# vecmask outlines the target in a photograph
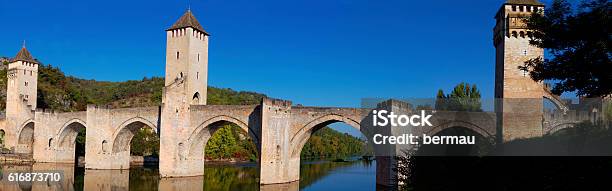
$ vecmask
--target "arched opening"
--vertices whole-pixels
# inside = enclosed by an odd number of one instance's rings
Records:
[[[245,124],[237,124],[236,121],[218,120],[207,125],[199,127],[190,139],[191,142],[189,146],[189,157],[198,159],[199,158],[209,161],[224,160],[232,160],[249,161],[254,162],[259,160],[258,148],[256,142],[258,142],[249,131]]]
[[[310,160],[329,159],[333,160],[337,159],[342,160],[353,157],[372,156],[371,152],[367,153],[366,151],[371,151],[373,148],[366,148],[367,141],[365,136],[359,131],[358,126],[356,127],[339,120],[329,120],[315,125],[310,128],[302,135],[296,135],[293,141],[298,141],[296,145],[296,150],[293,151],[292,155],[295,156],[299,155],[302,160]]]
[[[24,126],[20,132],[18,140],[19,147],[17,152],[21,153],[32,154],[33,150],[34,134],[34,127],[35,125],[33,121],[30,121]]]
[[[192,105],[194,105],[199,104],[200,96],[199,92],[197,92],[193,95],[192,100]]]
[[[62,129],[60,133],[56,144],[58,149],[70,152],[73,152],[72,156],[74,162],[79,166],[84,165],[85,147],[86,128],[83,121],[77,120],[74,120],[67,123],[69,124]],[[53,140],[49,140],[49,147],[53,147]]]
[[[338,176],[336,185],[350,185],[354,183],[341,177],[351,176],[350,174],[357,171],[363,176],[368,176],[371,181],[376,180],[376,163],[373,156],[374,154],[371,144],[367,144],[367,137],[360,129],[360,125],[355,121],[339,115],[327,115],[313,121],[304,126],[291,140],[293,149],[292,154],[293,159],[299,157],[299,164],[295,164],[300,170],[300,188],[311,187],[317,187],[318,180],[324,177],[335,179],[329,176]]]
[[[112,148],[112,153],[125,155],[126,156],[130,156],[130,165],[157,165],[159,157],[159,146],[160,140],[154,125],[146,120],[137,118],[129,121],[116,133]],[[103,151],[104,149],[104,142],[103,144]]]
[[[215,122],[209,123],[205,123],[198,127],[190,139],[189,148],[189,159],[205,161],[204,176],[204,190],[216,190],[225,188],[229,185],[219,185],[218,182],[230,182],[229,188],[244,187],[258,187],[259,169],[258,171],[259,152],[257,144],[258,141],[249,130],[247,125],[235,119],[227,117],[214,119]],[[242,165],[225,165],[228,163],[240,163]]]

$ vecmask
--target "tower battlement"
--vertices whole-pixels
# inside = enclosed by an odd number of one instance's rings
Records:
[[[172,91],[182,91],[183,98],[172,98],[174,99],[189,100],[189,104],[194,105],[205,105],[207,96],[208,53],[208,47],[209,33],[205,31],[189,9],[166,31],[167,35],[165,87],[175,84],[178,79],[186,83],[183,88],[172,88]]]

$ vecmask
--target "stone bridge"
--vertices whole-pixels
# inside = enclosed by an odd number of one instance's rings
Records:
[[[291,182],[299,180],[301,150],[313,133],[324,127],[337,122],[344,123],[358,130],[370,140],[377,133],[392,135],[399,135],[405,133],[435,135],[446,129],[459,127],[467,129],[492,141],[497,135],[496,112],[473,112],[425,111],[432,116],[431,120],[432,126],[419,126],[401,129],[372,126],[372,109],[383,109],[400,114],[417,114],[408,103],[392,100],[382,102],[375,108],[345,108],[293,106],[290,101],[264,98],[259,105],[190,105],[185,116],[180,114],[163,116],[163,107],[125,108],[118,109],[89,105],[86,111],[61,113],[39,109],[34,112],[31,119],[24,119],[14,137],[18,137],[15,152],[32,152],[35,162],[68,163],[75,163],[75,141],[79,130],[86,129],[86,146],[85,163],[87,169],[128,169],[130,165],[130,142],[135,133],[142,128],[151,128],[153,132],[160,134],[160,173],[162,177],[203,176],[205,161],[204,150],[207,142],[222,125],[229,123],[235,124],[253,140],[260,155],[259,166],[261,184],[270,184]],[[544,114],[542,134],[552,133],[573,126],[576,122],[592,119],[593,115],[585,111],[566,111],[548,112]],[[406,147],[387,145],[383,154],[379,154],[377,159],[381,164],[377,165],[377,183],[385,185],[392,184],[392,180],[395,176],[392,169],[393,163],[388,153],[401,154]],[[166,120],[167,126],[161,126],[162,120]],[[381,148],[375,147],[376,152],[380,153]],[[177,119],[189,119],[184,122]]]
[[[166,118],[162,117],[162,107],[128,108],[115,109],[90,105],[86,111],[61,113],[39,109],[34,112],[33,118],[26,121],[17,136],[23,139],[31,139],[31,145],[26,141],[19,142],[24,147],[33,148],[33,157],[36,162],[67,163],[75,163],[75,141],[79,131],[85,128],[86,134],[86,145],[85,164],[87,169],[128,169],[130,165],[130,142],[135,133],[142,128],[150,128],[155,132],[160,132],[160,172],[162,177],[200,176],[204,174],[204,151],[206,143],[223,124],[231,123],[235,124],[251,137],[260,155],[260,180],[261,184],[284,183],[299,180],[301,150],[313,133],[324,127],[337,122],[344,123],[360,131],[369,139],[376,133],[380,133],[383,128],[371,126],[371,109],[293,106],[290,101],[265,98],[259,105],[190,105],[188,112],[188,121],[177,121],[170,117]],[[413,133],[433,135],[447,128],[462,127],[473,131],[485,137],[495,137],[495,114],[480,112],[450,112],[436,111],[431,120],[433,127],[413,127]],[[414,113],[408,105],[402,102],[390,100],[380,104],[380,108],[406,114]],[[377,166],[378,182],[382,184],[390,184],[394,175],[390,164]],[[170,123],[185,123],[178,129],[172,125],[160,126],[162,118]],[[390,156],[380,156],[379,161],[383,162]],[[401,152],[398,147],[397,153]]]

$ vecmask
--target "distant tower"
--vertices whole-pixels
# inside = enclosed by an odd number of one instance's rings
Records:
[[[25,43],[22,48],[10,62],[8,66],[7,75],[8,82],[7,83],[7,104],[6,108],[7,116],[18,115],[24,112],[30,112],[36,109],[37,97],[37,91],[38,63],[26,48]]]
[[[495,17],[497,22],[494,31],[494,44],[496,48],[495,94],[497,100],[495,108],[498,113],[498,134],[503,141],[507,141],[518,138],[524,138],[538,136],[542,136],[542,117],[544,89],[543,84],[535,81],[530,78],[529,73],[519,69],[527,60],[539,57],[543,57],[543,49],[533,46],[529,44],[529,38],[532,34],[527,29],[523,19],[530,16],[534,12],[543,11],[545,5],[536,0],[507,0],[499,10]]]
[[[192,105],[205,105],[207,98],[207,83],[208,61],[208,46],[209,34],[203,28],[189,9],[170,28],[166,30],[167,34],[166,68],[165,83],[165,87],[182,80],[185,84],[185,101]]]

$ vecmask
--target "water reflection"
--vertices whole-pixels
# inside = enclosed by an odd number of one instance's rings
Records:
[[[8,183],[4,180],[0,181],[0,190],[5,191],[79,191],[83,190],[104,191],[142,191],[157,190],[172,191],[213,190],[240,190],[249,191],[253,190],[272,191],[287,191],[308,190],[324,188],[326,190],[344,188],[340,186],[356,185],[361,189],[371,190],[375,188],[375,166],[370,163],[358,161],[351,162],[306,162],[301,165],[301,181],[286,184],[264,185],[258,185],[258,170],[256,164],[238,165],[208,165],[205,169],[205,176],[173,178],[159,178],[159,173],[157,167],[135,167],[129,170],[93,170],[75,167],[71,164],[59,164],[45,163],[23,164],[0,163],[0,174],[13,171],[34,172],[55,170],[64,172],[63,182],[32,182]],[[342,181],[349,181],[345,185]]]

